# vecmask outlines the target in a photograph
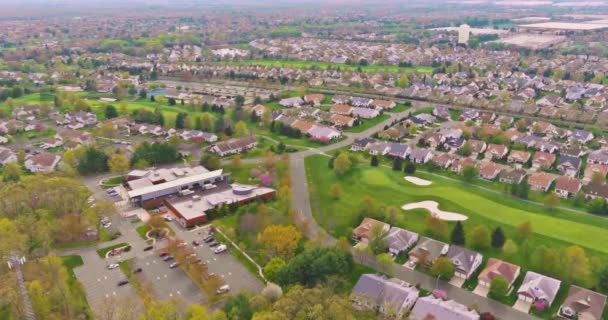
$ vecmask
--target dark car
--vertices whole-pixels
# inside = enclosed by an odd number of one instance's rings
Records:
[[[192,243],[193,246],[199,246],[200,245],[200,241],[196,240],[193,240]]]
[[[161,259],[164,261],[169,261],[174,259],[174,257],[169,255],[166,256]]]
[[[129,281],[125,279],[126,280],[123,280],[119,282],[118,281],[118,286],[122,286],[128,284],[129,282]]]
[[[148,251],[153,249],[153,246],[148,246],[144,248],[143,251]]]
[[[207,243],[214,240],[213,235],[210,234],[206,235],[204,238],[203,236],[203,241],[207,242]]]
[[[209,245],[210,247],[214,247],[219,245],[220,243],[214,240],[215,241],[210,242]]]
[[[137,268],[133,270],[133,273],[139,273],[143,271],[143,269],[141,268]]]

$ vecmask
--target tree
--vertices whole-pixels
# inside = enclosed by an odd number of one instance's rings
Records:
[[[97,149],[93,147],[86,148],[86,150],[83,158],[79,162],[77,167],[79,174],[85,174],[105,172],[108,170],[108,166],[107,162],[108,158],[104,152]]]
[[[186,121],[188,114],[184,112],[181,112],[177,114],[175,122],[175,128],[178,129],[182,129],[186,127]]]
[[[240,293],[234,296],[230,296],[226,301],[223,309],[226,314],[230,320],[247,320],[251,319],[253,315],[253,311],[249,302],[249,298],[243,293]]]
[[[110,172],[115,173],[122,173],[126,172],[129,168],[130,167],[129,162],[122,154],[116,154],[112,155],[108,160],[108,165]]]
[[[497,227],[498,228],[495,228],[492,234],[492,242],[491,244],[493,248],[499,249],[503,247],[506,239],[504,234],[501,228]]]
[[[292,259],[279,271],[278,278],[278,283],[282,285],[296,284],[297,283],[307,286],[312,286],[324,280],[331,275],[346,274],[352,270],[354,264],[353,259],[351,254],[335,247],[314,247],[305,250],[297,255]],[[290,293],[294,289],[290,289]]]
[[[376,256],[376,260],[377,264],[379,267],[380,271],[389,276],[392,277],[394,272],[394,264],[393,257],[388,253],[381,253]]]
[[[606,213],[607,206],[606,201],[607,200],[602,197],[598,197],[588,202],[587,210],[591,213],[596,214],[602,214]]]
[[[342,189],[340,185],[336,183],[335,183],[331,185],[330,190],[330,194],[333,199],[336,200],[340,198],[342,191]]]
[[[52,307],[47,293],[44,289],[40,281],[34,280],[27,284],[27,289],[31,302],[34,312],[38,318],[46,318],[52,315]]]
[[[235,98],[235,102],[237,106],[238,107],[242,107],[245,101],[245,98],[243,96],[239,95],[238,94]]]
[[[278,300],[283,294],[281,287],[273,283],[268,283],[264,289],[262,291],[262,295],[271,302],[274,302]]]
[[[4,166],[3,175],[3,181],[6,182],[15,182],[19,181],[22,174],[22,170],[18,163],[14,162],[10,162],[12,163],[9,163]]]
[[[407,160],[405,164],[404,171],[407,174],[411,175],[415,173],[416,169],[416,165],[412,162],[408,160]]]
[[[378,225],[373,225],[370,231],[369,236],[368,246],[372,253],[376,255],[386,252],[388,245],[386,239],[387,234],[388,236],[388,231],[382,229],[382,227]]]
[[[555,193],[551,193],[545,197],[543,201],[544,206],[549,210],[553,210],[558,206],[560,201],[558,197]]]
[[[236,123],[235,128],[234,136],[237,137],[244,137],[248,135],[249,134],[247,126],[245,122],[244,121],[240,121]]]
[[[302,235],[296,227],[292,225],[271,225],[266,227],[262,233],[258,235],[258,240],[260,243],[271,257],[280,257],[287,261],[293,257]]]
[[[276,282],[278,274],[280,271],[285,265],[285,261],[282,259],[278,257],[274,257],[265,265],[263,270],[264,272],[265,277],[269,279],[271,281]]]
[[[442,239],[447,239],[449,230],[448,229],[448,225],[446,221],[440,219],[429,214],[425,220],[426,231],[432,236],[439,239],[444,240]]]
[[[498,275],[491,280],[488,294],[490,298],[496,299],[500,299],[504,297],[508,294],[508,286],[509,286],[507,281],[503,276],[499,275]]]
[[[491,242],[491,238],[489,229],[484,225],[480,225],[476,227],[475,227],[472,232],[472,245],[476,248],[482,250],[484,250],[490,248]]]
[[[592,280],[591,276],[592,274],[589,261],[584,250],[580,247],[576,246],[569,246],[562,251],[562,254],[560,266],[562,279],[568,283],[575,283],[582,286],[588,286]]]
[[[456,245],[463,246],[465,243],[465,235],[463,226],[461,222],[459,221],[458,220],[452,231],[451,236],[451,243]]]
[[[517,188],[517,195],[519,198],[526,199],[528,198],[530,187],[528,183],[528,178],[526,175],[522,181]]]
[[[373,167],[377,167],[379,164],[379,160],[377,156],[375,155],[374,154],[371,158],[370,166],[371,165]]]
[[[177,151],[177,147],[173,144],[169,143],[160,143],[156,142],[152,143],[145,142],[137,147],[131,159],[131,163],[134,164],[143,159],[150,163],[154,165],[173,163],[179,159],[179,155]]]
[[[104,111],[106,119],[110,119],[118,117],[118,113],[116,108],[112,105],[108,105],[105,107],[105,111]]]
[[[335,174],[339,176],[343,175],[349,171],[350,171],[351,167],[352,167],[352,163],[350,159],[346,153],[341,153],[341,154],[337,156],[334,162],[334,170]]]
[[[179,319],[179,313],[175,304],[171,301],[156,301],[152,300],[146,305],[145,312],[140,318],[143,320],[154,320],[175,319]]]
[[[221,161],[220,157],[215,154],[211,153],[205,153],[202,157],[200,161],[200,164],[209,170],[216,170],[220,168],[221,168]]]
[[[184,316],[184,320],[210,320],[209,312],[205,306],[198,304],[194,304],[189,306]]]
[[[604,266],[599,272],[598,277],[598,285],[601,290],[604,291],[608,290],[608,266]]]
[[[398,158],[398,157],[394,159],[393,164],[393,168],[391,168],[395,171],[401,171],[402,169],[402,162],[401,158]]]
[[[469,141],[468,141],[464,143],[462,147],[457,150],[458,154],[466,157],[470,156],[472,153],[472,146]]]
[[[529,240],[533,234],[533,229],[532,224],[528,221],[521,223],[516,226],[516,234],[519,240],[523,242]]]
[[[465,181],[470,182],[476,177],[477,177],[479,173],[479,169],[476,166],[472,165],[466,165],[462,170],[463,177]]]
[[[510,239],[506,239],[505,243],[502,248],[503,253],[507,256],[509,257],[513,257],[518,251],[518,248],[516,243]]]
[[[147,96],[147,91],[145,89],[141,89],[139,92],[139,96],[141,99],[145,99]]]
[[[206,112],[201,115],[201,130],[203,130],[207,132],[213,132],[213,117],[207,112]]]
[[[453,263],[450,258],[444,256],[440,256],[442,257],[437,258],[433,264],[431,268],[431,274],[435,277],[437,277],[443,280],[449,281],[454,275],[455,269]]]

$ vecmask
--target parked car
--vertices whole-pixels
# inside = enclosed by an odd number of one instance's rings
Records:
[[[165,216],[164,219],[165,221],[169,222],[173,221],[173,218],[170,216]]]
[[[165,251],[159,253],[159,257],[164,257],[169,255],[169,253]]]
[[[153,249],[153,246],[148,246],[144,248],[143,251],[148,251]]]
[[[194,263],[197,264],[201,265],[205,265],[208,264],[201,259],[199,258],[195,260]]]
[[[227,246],[222,244],[222,245],[219,246],[213,251],[217,254],[221,253],[227,250]]]
[[[172,269],[178,267],[179,265],[180,264],[176,262],[172,262],[174,263],[171,263],[169,267]]]
[[[203,240],[204,241],[207,243],[208,243],[214,240],[213,235],[208,235],[204,237]]]
[[[170,255],[168,255],[164,257],[161,259],[164,261],[169,261],[174,259],[174,257]]]
[[[107,229],[107,228],[111,227],[112,223],[110,222],[105,223],[107,224],[103,224],[103,227]]]
[[[193,246],[198,246],[200,245],[200,241],[198,240],[193,240],[192,243]]]
[[[119,265],[115,263],[109,265],[106,267],[110,270],[115,269],[119,267]]]
[[[187,242],[184,241],[184,242],[177,244],[178,249],[179,247],[183,247],[188,245]]]
[[[143,271],[143,269],[141,268],[137,268],[133,270],[133,273],[139,273]]]
[[[225,284],[227,285],[224,285],[217,289],[216,292],[218,294],[222,294],[227,292],[231,290],[230,289],[229,285]]]
[[[219,245],[219,242],[218,242],[214,240],[215,241],[210,242],[209,245],[210,247],[214,247]]]
[[[130,282],[126,279],[122,280],[118,282],[118,286],[122,286],[127,284]]]

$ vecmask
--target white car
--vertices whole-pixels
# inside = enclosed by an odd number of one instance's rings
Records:
[[[112,224],[113,223],[109,222],[105,224],[103,224],[104,229],[105,228],[109,228]]]
[[[169,222],[173,221],[173,218],[170,216],[165,216],[164,219],[165,221]]]
[[[217,254],[221,253],[227,250],[227,246],[222,244],[223,245],[221,245],[214,249],[214,252]]]
[[[119,267],[119,265],[115,263],[109,265],[106,267],[110,270],[115,269]]]
[[[216,290],[217,295],[218,294],[222,294],[227,292],[231,290],[230,289],[229,285],[224,285],[222,286]]]

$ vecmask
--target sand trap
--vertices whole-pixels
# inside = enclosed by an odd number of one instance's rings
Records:
[[[423,202],[412,203],[402,206],[402,210],[410,210],[420,208],[426,209],[430,211],[433,216],[438,218],[442,220],[451,221],[463,221],[469,218],[465,215],[457,213],[443,211],[438,208],[438,203],[434,201],[421,201]]]
[[[428,186],[432,184],[432,181],[426,180],[412,176],[405,176],[405,180],[419,186]]]

